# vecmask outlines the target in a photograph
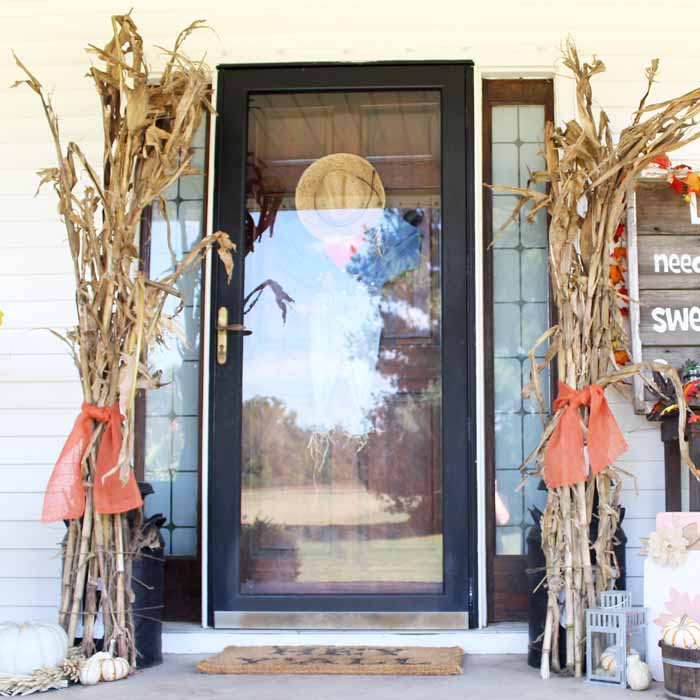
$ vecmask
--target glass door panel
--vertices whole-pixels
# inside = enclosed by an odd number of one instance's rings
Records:
[[[249,95],[245,215],[243,323],[253,332],[243,343],[242,370],[239,587],[240,595],[411,594],[442,593],[444,582],[443,539],[441,216],[441,95],[438,89],[255,94]]]

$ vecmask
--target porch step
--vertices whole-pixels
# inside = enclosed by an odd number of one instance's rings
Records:
[[[278,645],[407,646],[459,646],[468,654],[527,654],[528,632],[526,623],[500,623],[476,630],[442,631],[438,632],[402,631],[340,631],[314,630],[310,631],[268,630],[245,631],[204,628],[193,623],[164,623],[162,636],[163,652],[169,654],[203,654],[216,653],[229,645],[252,646]]]

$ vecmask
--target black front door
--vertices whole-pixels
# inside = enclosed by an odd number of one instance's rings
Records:
[[[476,528],[474,462],[474,383],[471,142],[472,85],[470,65],[403,65],[223,68],[219,78],[215,227],[230,233],[237,244],[237,265],[230,286],[218,264],[214,266],[211,307],[213,348],[210,371],[210,609],[216,625],[230,612],[334,611],[338,612],[473,611]]]

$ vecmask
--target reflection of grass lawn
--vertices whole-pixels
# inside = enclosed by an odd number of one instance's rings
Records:
[[[241,495],[242,517],[244,522],[253,522],[256,517],[284,526],[309,525],[321,526],[340,525],[368,525],[386,523],[400,523],[408,520],[408,515],[404,513],[391,513],[386,510],[387,506],[378,496],[369,492],[363,485],[342,485],[338,486],[322,485],[318,487],[244,488]]]
[[[337,540],[331,543],[297,539],[301,569],[297,582],[345,582],[362,581],[421,582],[442,582],[442,535],[431,536],[394,539],[382,539],[355,541],[351,540]]]

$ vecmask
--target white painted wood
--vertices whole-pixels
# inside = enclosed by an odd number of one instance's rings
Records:
[[[62,355],[67,356],[67,347],[62,341],[51,334],[47,328],[13,329],[3,326],[0,330],[0,356],[16,357],[21,356],[30,357],[43,357],[47,355]],[[63,332],[67,329],[55,325],[51,329]]]
[[[8,484],[3,488],[8,489],[0,494],[0,521],[21,521],[26,518],[40,518],[43,501],[43,493],[18,493],[11,491],[12,485]]]
[[[642,344],[640,334],[639,279],[637,237],[636,196],[635,190],[628,190],[627,199],[627,239],[628,259],[627,282],[631,301],[629,305],[630,321],[630,333],[632,360],[636,364],[642,361]],[[645,413],[644,388],[646,384],[638,374],[633,380],[635,410],[639,413]]]
[[[486,544],[486,502],[485,435],[485,395],[486,387],[482,384],[476,394],[477,445],[476,450],[477,467],[478,543],[478,591],[479,627],[486,626],[488,618],[488,594]],[[483,168],[480,158],[475,161],[475,190],[474,194],[476,223],[475,228],[475,312],[474,317],[477,328],[483,328],[484,321],[483,312],[483,198],[482,194]],[[475,71],[474,90],[474,113],[475,117],[474,148],[475,154],[483,151],[482,134],[483,121],[482,116],[482,77],[477,67]],[[484,340],[482,332],[476,335],[476,376],[484,376]]]
[[[569,33],[576,38],[583,59],[594,52],[605,60],[609,70],[593,79],[595,105],[605,105],[616,132],[624,126],[644,88],[643,70],[653,55],[662,60],[652,102],[690,90],[700,81],[700,54],[686,50],[696,42],[696,28],[679,20],[695,7],[689,0],[649,0],[641,13],[638,0],[586,0],[585,7],[556,0],[505,0],[497,5],[434,0],[428,21],[417,32],[415,17],[401,0],[356,0],[346,8],[339,23],[337,6],[316,0],[238,4],[204,0],[194,10],[190,0],[134,0],[134,15],[144,35],[147,57],[156,70],[164,60],[153,44],[171,45],[176,32],[194,17],[205,17],[216,31],[192,35],[188,48],[193,56],[205,55],[211,66],[224,62],[269,62],[473,59],[480,72],[489,77],[555,75],[555,118],[560,122],[575,115],[575,91],[559,60],[560,44]],[[65,347],[39,325],[63,329],[73,323],[71,265],[63,229],[58,220],[49,187],[33,200],[37,184],[36,168],[53,165],[53,153],[36,97],[26,88],[8,88],[21,74],[9,59],[0,65],[0,200],[0,308],[7,314],[0,330],[0,477],[0,493],[40,494],[81,401],[80,388]],[[47,0],[4,0],[0,7],[0,22],[10,43],[52,93],[65,141],[73,139],[99,159],[100,139],[99,104],[84,73],[90,62],[83,49],[88,42],[107,42],[114,3],[110,0],[51,2]],[[663,454],[658,432],[630,409],[623,396],[607,392],[631,447],[619,464],[638,475],[639,497],[634,497],[632,483],[625,484],[623,500],[629,511],[625,525],[631,541],[649,533],[663,488]],[[43,526],[30,511],[38,502],[32,496],[18,521],[0,521],[0,548],[30,556],[37,580],[56,570],[50,556],[61,537],[63,525]],[[53,607],[12,607],[0,597],[0,618],[53,617]],[[674,153],[673,159],[700,167],[700,142]],[[0,582],[7,576],[3,550],[0,555]],[[481,232],[480,199],[477,195],[476,230]],[[481,316],[477,317],[477,344],[481,348]],[[632,576],[630,585],[641,591],[638,577]],[[479,465],[483,465],[483,450],[479,444]]]
[[[700,214],[698,214],[698,206],[696,193],[692,192],[690,194],[690,216],[691,224],[696,225],[700,225]]]
[[[36,247],[6,249],[0,257],[0,275],[7,276],[25,276],[29,270],[34,274],[64,274],[73,272],[72,264],[66,246],[45,247],[39,252]],[[3,222],[3,228],[11,225]],[[0,178],[4,179],[5,175],[0,172]]]
[[[627,573],[628,577],[638,578],[643,576],[644,561],[646,557],[641,554],[641,549],[628,547],[626,553],[626,557]]]
[[[21,382],[3,382],[0,393],[0,409],[43,409],[47,408],[56,409],[73,409],[77,415],[80,409],[82,398],[82,390],[78,380],[68,381]],[[36,434],[41,434],[43,428],[36,423]],[[32,421],[31,414],[27,414],[27,420]]]
[[[1,551],[0,555],[3,563],[3,571],[6,577],[39,580],[46,579],[53,580],[59,578],[61,574],[61,564],[60,551],[56,549],[10,549]],[[53,587],[52,583],[48,585]]]
[[[69,301],[73,302],[75,295],[74,275],[66,273],[61,274],[52,274],[24,276],[6,276],[0,277],[0,299],[9,302],[40,302],[44,303],[54,301],[64,302]]]
[[[0,578],[0,599],[4,604],[26,606],[50,606],[58,603],[60,589],[60,578],[15,577]]]
[[[20,623],[31,621],[42,621],[56,623],[56,605],[42,606],[38,606],[0,605],[0,621]]]
[[[44,488],[48,481],[53,465],[54,464],[47,464],[43,465],[24,465],[20,466],[8,465],[0,465],[0,477],[8,490],[8,493],[16,494],[21,493],[30,493],[43,494]],[[24,512],[21,519],[27,518],[29,514]]]
[[[59,354],[38,354],[34,355],[13,353],[0,355],[0,382],[13,382],[17,383],[36,382],[77,382],[77,369],[71,356],[66,351]]]
[[[623,527],[628,538],[628,546],[632,548],[642,548],[641,539],[649,536],[649,534],[655,530],[655,517],[626,517],[624,522]],[[636,515],[632,510],[632,516]],[[659,512],[658,510],[653,513]]]
[[[44,462],[47,455],[53,455],[57,457],[65,441],[65,436],[44,437],[39,435],[31,438],[14,436],[10,437],[0,437],[0,464],[40,464]]]
[[[635,462],[632,474],[635,478],[626,478],[623,482],[623,492],[629,491],[634,492],[635,488],[641,491],[647,491],[647,490],[664,492],[665,487],[664,468],[663,461],[642,461],[640,460]],[[626,495],[622,498],[626,500]]]
[[[396,632],[346,631],[241,631],[202,629],[192,624],[171,624],[165,623],[162,640],[164,653],[193,654],[215,653],[229,645],[253,646],[272,645],[296,645],[363,646],[368,645],[391,646],[459,646],[468,654],[527,654],[528,634],[525,624],[494,625],[485,629],[454,632]]]
[[[65,526],[61,523],[46,524],[39,522],[34,514],[25,514],[21,521],[6,521],[0,522],[0,550],[7,549],[40,549],[44,550],[51,549],[58,551],[61,540],[65,532]]]
[[[42,221],[35,221],[30,218],[30,214],[28,211],[26,217],[10,224],[3,224],[3,233],[0,239],[0,249],[11,248],[28,248],[63,247],[68,254],[67,236],[65,228],[57,216],[48,217]],[[14,196],[14,189],[21,189],[21,193],[33,192],[36,186],[36,175],[30,172],[31,180],[23,170],[22,172],[12,177],[3,177],[3,182],[8,181],[7,189],[0,196],[2,202]]]
[[[32,437],[38,434],[37,424],[41,425],[41,432],[44,437],[65,437],[76,419],[77,411],[71,408],[70,410],[59,409],[53,410],[32,409],[30,414],[24,411],[19,411],[15,409],[0,409],[0,437]]]

